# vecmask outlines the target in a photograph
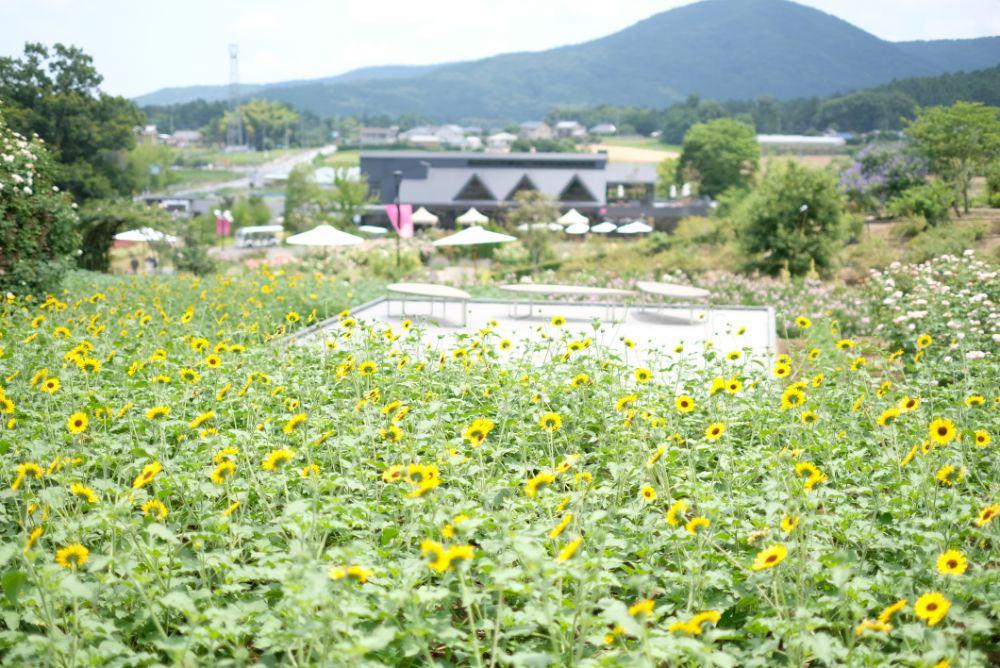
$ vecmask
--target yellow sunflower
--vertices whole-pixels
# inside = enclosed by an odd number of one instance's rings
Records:
[[[275,471],[284,464],[290,462],[295,456],[295,452],[289,449],[282,448],[273,450],[266,456],[262,463],[262,468],[266,470]]]
[[[751,569],[757,571],[771,568],[776,566],[784,560],[787,555],[788,551],[784,545],[778,544],[774,544],[759,552],[756,556],[751,566]]]
[[[928,626],[934,626],[944,619],[951,605],[950,601],[938,592],[933,592],[922,595],[917,601],[914,606],[914,611],[917,617],[927,622]]]
[[[711,441],[715,441],[722,437],[726,430],[726,427],[724,423],[714,423],[708,427],[705,432],[705,438]]]
[[[67,428],[70,433],[78,434],[86,431],[88,424],[88,418],[86,414],[82,412],[76,412],[69,416],[67,423]]]
[[[948,419],[937,418],[930,423],[928,430],[930,440],[935,443],[942,445],[947,445],[955,438],[956,432],[956,428],[953,422]]]
[[[687,395],[683,395],[675,398],[675,406],[678,411],[682,413],[688,413],[694,410],[695,406],[695,402],[694,399]]]
[[[89,557],[89,550],[81,544],[73,544],[58,550],[55,557],[55,561],[61,566],[68,569],[75,569],[85,564]]]
[[[551,433],[561,430],[562,420],[558,413],[550,412],[541,416],[539,420],[539,425],[542,429]]]
[[[961,575],[966,571],[968,566],[967,559],[962,553],[957,550],[951,549],[941,554],[937,559],[936,566],[939,573],[946,575]]]

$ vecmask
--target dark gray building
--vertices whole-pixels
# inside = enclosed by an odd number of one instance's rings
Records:
[[[361,173],[367,177],[373,195],[381,205],[392,204],[395,194],[394,171],[401,171],[400,201],[415,208],[423,206],[439,217],[445,226],[454,225],[454,219],[472,207],[491,216],[511,206],[515,193],[526,190],[538,190],[558,201],[562,212],[574,208],[595,222],[602,220],[644,219],[663,229],[670,228],[678,218],[704,212],[704,205],[695,210],[655,201],[656,165],[643,163],[609,163],[606,154],[566,153],[514,153],[500,154],[457,152],[385,151],[366,151],[361,154]],[[384,218],[384,214],[377,213],[373,218]]]

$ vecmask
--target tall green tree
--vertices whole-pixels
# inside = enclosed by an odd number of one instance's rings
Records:
[[[335,176],[333,189],[327,193],[326,202],[328,206],[325,207],[336,223],[343,227],[353,223],[356,217],[361,215],[367,206],[377,200],[369,194],[369,185],[365,175],[357,180],[349,180],[343,170],[338,170]]]
[[[732,187],[748,187],[759,166],[760,149],[752,126],[732,119],[721,118],[692,126],[684,136],[682,152],[678,165],[678,173],[682,175],[687,168],[696,170],[700,177],[699,193],[712,198]]]
[[[54,184],[54,164],[44,144],[36,138],[29,140],[5,127],[4,115],[0,112],[0,293],[8,291],[22,295],[39,291],[55,291],[64,273],[72,264],[72,257],[78,246],[79,239],[75,231],[77,220],[70,197]]]
[[[767,171],[761,182],[742,202],[735,213],[739,242],[752,257],[751,266],[773,276],[785,270],[796,276],[804,275],[814,268],[820,270],[828,268],[847,231],[845,216],[845,198],[833,174],[807,168],[793,161]]]
[[[313,166],[301,164],[292,169],[286,182],[283,219],[286,231],[293,233],[304,231],[314,221],[320,210],[321,191],[319,186],[313,178]]]
[[[524,190],[514,194],[513,207],[508,210],[505,217],[507,226],[512,230],[516,230],[522,224],[527,225],[526,231],[517,231],[524,246],[528,249],[531,266],[535,269],[550,249],[550,234],[548,230],[537,226],[554,222],[559,216],[558,203],[550,196],[536,190]]]
[[[41,44],[27,43],[22,58],[0,57],[0,97],[9,128],[28,136],[38,134],[47,144],[53,155],[55,183],[81,201],[130,194],[136,189],[132,174],[127,168],[127,154],[135,145],[135,128],[143,123],[143,117],[137,106],[126,98],[108,95],[98,89],[103,79],[93,65],[92,58],[76,47],[56,43],[51,49]]]
[[[969,209],[969,188],[973,177],[983,173],[989,163],[1000,156],[1000,109],[975,102],[965,102],[959,101],[948,107],[918,108],[916,118],[908,123],[907,134],[912,138],[915,148],[928,162],[931,172],[952,185],[956,193],[956,198],[962,202],[966,213]]]
[[[299,121],[299,114],[289,107],[281,103],[257,99],[253,99],[239,107],[239,112],[242,116],[244,130],[246,134],[247,142],[257,150],[267,150],[280,146],[288,146],[291,142],[291,136]]]

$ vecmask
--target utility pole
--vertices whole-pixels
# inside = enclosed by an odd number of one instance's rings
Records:
[[[244,142],[242,118],[240,113],[238,63],[239,48],[238,44],[229,44],[229,53],[230,74],[229,79],[229,106],[231,117],[228,125],[226,142],[228,146],[242,146]]]

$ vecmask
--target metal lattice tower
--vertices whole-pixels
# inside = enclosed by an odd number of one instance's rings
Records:
[[[230,146],[242,146],[244,142],[244,137],[242,119],[240,112],[238,62],[239,48],[238,44],[229,44],[229,53],[230,74],[229,79],[229,106],[231,117],[227,129],[227,136],[226,143]]]

